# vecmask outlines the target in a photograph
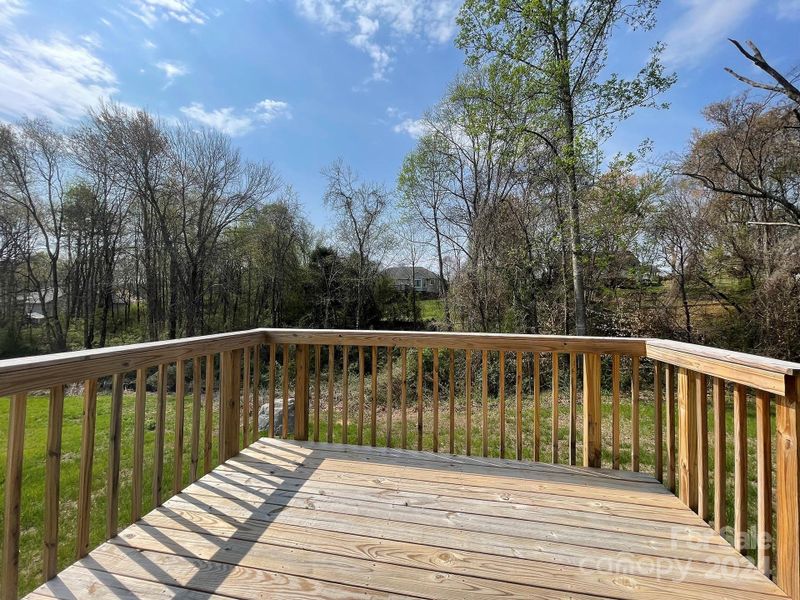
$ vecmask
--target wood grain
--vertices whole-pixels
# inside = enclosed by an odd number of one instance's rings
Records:
[[[60,385],[51,388],[48,409],[47,452],[45,467],[44,524],[43,545],[43,575],[45,582],[56,575],[57,569],[59,534],[60,480],[60,469],[62,453],[62,437],[64,405],[64,387]],[[6,482],[14,482],[11,478]],[[18,414],[13,416],[18,419]]]
[[[77,514],[76,545],[76,557],[81,558],[88,553],[92,482],[96,419],[97,395],[97,382],[94,378],[85,382],[84,387],[83,415],[82,422]],[[10,447],[9,456],[13,455]]]

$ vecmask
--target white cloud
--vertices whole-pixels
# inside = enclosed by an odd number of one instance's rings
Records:
[[[778,0],[777,7],[777,17],[783,19],[796,20],[800,20],[800,0]]]
[[[157,46],[153,41],[149,39],[145,39],[142,43],[143,48],[144,48],[148,50],[153,50],[157,48]]]
[[[403,133],[408,135],[414,139],[418,139],[430,131],[430,127],[424,119],[417,119],[407,118],[393,126],[393,131],[396,133]]]
[[[24,11],[24,4],[23,0],[0,0],[0,25],[4,25],[10,22],[15,17],[23,13]]]
[[[194,102],[187,106],[181,107],[180,111],[188,118],[201,124],[218,130],[233,137],[246,134],[253,130],[260,123],[268,123],[279,117],[291,118],[290,108],[287,102],[276,100],[264,99],[245,111],[238,111],[232,107],[225,107],[217,109],[206,110],[202,103]]]
[[[186,75],[189,72],[186,66],[179,62],[161,61],[156,64],[156,67],[162,71],[170,83],[176,78]]]
[[[96,104],[98,100],[112,96],[116,91],[116,77],[112,69],[94,53],[95,47],[85,41],[74,41],[62,35],[56,35],[47,40],[29,37],[12,32],[0,37],[0,113],[16,118],[24,115],[45,117],[60,122],[80,117],[88,106]]]
[[[207,21],[207,15],[195,7],[195,0],[133,0],[133,6],[127,11],[152,29],[159,20],[175,20],[182,23],[201,25]]]
[[[708,54],[723,45],[733,33],[736,27],[745,19],[757,2],[757,0],[680,0],[680,4],[684,7],[683,13],[672,25],[665,37],[666,48],[663,57],[666,64],[671,68],[682,66],[694,66],[706,58]]]
[[[460,0],[442,0],[435,2],[424,0],[294,0],[298,11],[304,18],[320,25],[325,31],[343,33],[350,44],[368,55],[372,63],[372,80],[384,80],[390,69],[394,51],[390,41],[413,37],[421,38],[431,43],[448,43],[456,33],[455,17],[461,4]]]

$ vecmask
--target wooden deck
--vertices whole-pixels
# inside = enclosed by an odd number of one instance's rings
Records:
[[[463,599],[478,597],[555,598],[784,598],[780,590],[653,478],[637,473],[351,446],[262,439],[188,488],[31,594],[34,598],[306,598],[401,597]]]

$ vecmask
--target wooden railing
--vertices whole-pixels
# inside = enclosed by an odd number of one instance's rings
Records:
[[[289,437],[357,444],[383,445],[434,451],[649,471],[721,533],[727,534],[728,497],[732,498],[733,529],[729,537],[740,552],[750,551],[749,523],[754,519],[757,533],[752,560],[792,598],[800,600],[800,460],[797,406],[800,393],[800,364],[664,340],[488,334],[258,329],[250,331],[37,357],[0,361],[0,396],[11,396],[5,491],[2,585],[4,599],[17,597],[19,576],[20,518],[27,399],[39,390],[49,390],[44,492],[43,579],[52,578],[58,570],[61,444],[66,384],[82,382],[83,408],[74,557],[81,558],[90,550],[89,524],[93,505],[93,463],[99,381],[110,381],[105,540],[115,536],[119,528],[121,439],[126,377],[136,374],[133,395],[133,446],[128,523],[142,516],[145,479],[145,411],[148,373],[155,368],[155,408],[149,507],[154,507],[262,435]],[[749,478],[747,422],[751,395],[755,406],[756,475]],[[173,388],[171,487],[164,487],[167,409]],[[756,515],[748,514],[748,490],[753,479],[756,493]],[[258,413],[263,408],[269,418],[265,431],[259,431]],[[733,487],[728,485],[727,459],[733,454]],[[728,413],[733,412],[732,449],[726,425]],[[183,461],[187,436],[190,447],[188,470]],[[192,406],[184,405],[188,382]]]

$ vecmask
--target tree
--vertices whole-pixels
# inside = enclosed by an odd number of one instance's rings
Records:
[[[471,65],[489,63],[491,72],[520,88],[529,102],[548,115],[556,126],[551,133],[532,124],[527,129],[549,146],[562,170],[569,218],[576,333],[583,336],[587,331],[580,210],[585,161],[596,149],[599,142],[611,133],[618,122],[627,118],[638,108],[658,106],[653,99],[670,87],[675,80],[674,75],[666,75],[660,62],[661,45],[653,49],[647,62],[633,78],[625,79],[614,73],[604,78],[610,39],[619,28],[650,29],[655,25],[655,11],[659,0],[584,2],[573,0],[498,2],[494,0],[467,0],[459,13],[458,22],[461,28],[456,44],[466,51]]]

